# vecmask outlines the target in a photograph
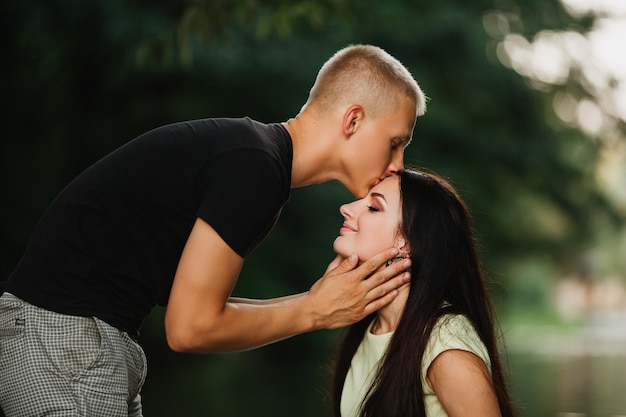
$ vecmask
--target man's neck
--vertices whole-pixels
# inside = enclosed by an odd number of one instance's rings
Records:
[[[283,124],[292,139],[293,152],[292,171],[292,180],[291,187],[295,188],[313,184],[321,183],[336,179],[336,156],[333,151],[332,139],[329,129],[330,122],[304,112],[293,118]]]

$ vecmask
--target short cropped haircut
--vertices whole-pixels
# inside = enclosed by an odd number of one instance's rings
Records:
[[[400,97],[406,97],[414,103],[416,108],[416,117],[424,114],[426,109],[426,97],[409,71],[402,63],[381,48],[373,45],[351,45],[336,52],[322,67],[310,92],[306,106],[314,107],[321,111],[332,108],[337,104],[361,104],[365,111],[377,116],[390,113],[397,105]]]

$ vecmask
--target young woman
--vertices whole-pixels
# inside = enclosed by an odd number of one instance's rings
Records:
[[[447,182],[430,173],[406,170],[374,186],[366,197],[341,207],[340,211],[345,220],[334,245],[335,252],[342,258],[357,253],[360,263],[387,247],[397,247],[402,257],[411,259],[411,282],[399,288],[399,295],[392,303],[349,328],[341,347],[335,364],[332,400],[335,415],[343,417],[375,417],[456,416],[508,417],[514,414],[497,345],[498,333],[492,306],[489,300],[476,248],[473,228],[469,212],[461,198]]]

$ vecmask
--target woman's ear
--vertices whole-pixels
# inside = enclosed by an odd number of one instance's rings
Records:
[[[408,243],[404,237],[398,237],[395,243],[395,247],[399,249],[400,252],[399,256],[403,258],[407,258],[410,257],[410,248]]]

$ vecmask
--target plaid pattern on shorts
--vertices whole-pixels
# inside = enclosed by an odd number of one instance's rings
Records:
[[[143,350],[125,333],[96,318],[64,315],[36,307],[8,293],[4,293],[0,298],[0,406],[7,417],[30,416],[142,416],[140,391],[146,377],[146,360]]]

